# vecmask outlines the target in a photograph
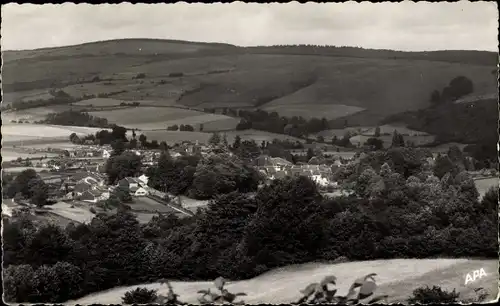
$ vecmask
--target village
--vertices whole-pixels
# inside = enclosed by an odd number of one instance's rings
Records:
[[[129,206],[141,223],[147,223],[157,214],[173,214],[180,218],[189,217],[195,214],[198,208],[205,207],[209,201],[191,199],[183,195],[173,196],[148,186],[148,178],[145,173],[147,168],[156,164],[161,153],[161,149],[134,149],[129,151],[140,157],[142,164],[141,175],[134,177],[126,177],[109,186],[106,171],[106,163],[113,151],[110,145],[85,144],[66,149],[56,148],[26,148],[27,153],[36,154],[41,157],[26,158],[5,162],[4,167],[6,174],[16,174],[8,169],[35,169],[48,188],[48,201],[53,204],[39,207],[20,197],[3,200],[3,215],[11,217],[20,212],[27,212],[36,220],[48,220],[64,226],[71,222],[88,223],[97,213],[115,213],[117,208],[110,208],[103,204],[120,188],[129,192],[131,199]],[[264,177],[264,184],[293,175],[303,175],[313,180],[326,195],[337,196],[350,193],[341,190],[339,184],[332,179],[335,170],[350,163],[353,158],[339,156],[329,159],[328,164],[319,162],[317,157],[311,158],[311,162],[294,164],[286,159],[262,154],[253,160],[252,166]],[[169,154],[173,159],[196,154],[206,157],[214,154],[214,146],[184,141],[169,148]],[[293,154],[304,155],[307,150],[294,149]],[[322,150],[316,149],[316,155],[321,154]]]

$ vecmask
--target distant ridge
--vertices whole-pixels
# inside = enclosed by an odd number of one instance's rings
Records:
[[[303,44],[268,45],[242,46],[227,43],[215,42],[189,41],[185,40],[152,38],[121,38],[119,39],[113,39],[101,40],[75,44],[53,47],[47,47],[31,49],[20,49],[4,50],[1,52],[43,51],[92,45],[103,43],[107,43],[124,41],[133,42],[131,41],[142,42],[160,42],[182,44],[209,45],[215,46],[248,49],[257,49],[261,48],[272,49],[305,48],[333,49],[350,49],[370,51],[388,52],[412,54],[427,54],[447,52],[478,53],[497,54],[497,52],[481,50],[457,50],[453,49],[447,50],[417,51],[406,51],[391,49],[386,49],[368,48],[357,46],[345,46],[325,45]]]

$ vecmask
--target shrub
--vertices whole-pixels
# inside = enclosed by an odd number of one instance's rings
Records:
[[[408,302],[411,304],[420,303],[418,304],[445,303],[452,303],[457,302],[459,295],[455,290],[455,289],[451,292],[442,289],[441,287],[437,286],[430,287],[426,286],[427,287],[422,287],[418,288],[413,291],[413,296],[408,299]]]
[[[235,301],[238,296],[246,296],[246,293],[239,293],[233,294],[223,287],[226,283],[226,279],[219,277],[214,282],[215,287],[221,293],[212,293],[210,289],[206,290],[201,290],[197,292],[203,295],[198,298],[198,301],[202,304],[223,304],[228,303],[236,305],[245,305],[244,301],[240,301],[236,302]]]
[[[134,290],[129,291],[125,293],[125,294],[122,298],[123,303],[126,304],[145,304],[152,303],[156,301],[158,297],[157,294],[157,290],[149,290],[146,288],[141,288],[139,287]]]
[[[373,294],[377,287],[374,277],[376,273],[372,273],[363,277],[356,279],[350,288],[346,296],[334,295],[338,292],[336,288],[329,289],[329,286],[336,286],[337,282],[337,278],[334,276],[327,276],[319,283],[313,283],[307,286],[305,289],[301,290],[303,297],[298,300],[295,304],[301,304],[338,303],[350,305],[361,303],[368,304],[372,304],[387,299],[388,296],[378,296],[373,298],[366,302],[361,301],[373,295]]]

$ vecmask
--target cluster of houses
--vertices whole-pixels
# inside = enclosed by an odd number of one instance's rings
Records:
[[[280,179],[289,176],[298,176],[300,175],[309,177],[321,187],[337,186],[337,182],[332,181],[333,172],[331,167],[327,165],[309,165],[311,164],[296,165],[282,158],[274,158],[267,156],[260,156],[257,160],[257,167],[261,173],[263,173],[269,180]]]
[[[46,183],[49,188],[49,198],[57,200],[76,200],[91,203],[95,203],[107,200],[114,191],[116,187],[120,186],[127,187],[131,195],[136,197],[147,196],[149,193],[149,188],[147,185],[148,179],[145,175],[135,178],[131,177],[127,177],[121,180],[114,186],[108,186],[106,175],[98,172],[81,172],[77,173],[61,173],[42,177],[42,180]]]

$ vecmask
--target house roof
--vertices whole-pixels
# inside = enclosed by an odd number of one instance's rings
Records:
[[[270,159],[273,164],[280,165],[291,165],[292,163],[282,158],[278,157],[274,158],[272,158]]]
[[[95,196],[89,191],[85,191],[79,198],[81,199],[79,200],[95,200]]]
[[[102,192],[98,190],[92,190],[92,189],[87,192],[91,193],[94,197],[98,197],[101,196]]]
[[[76,184],[74,188],[74,191],[77,192],[84,192],[90,189],[91,189],[91,185],[87,183],[83,182],[79,182],[81,183]]]

